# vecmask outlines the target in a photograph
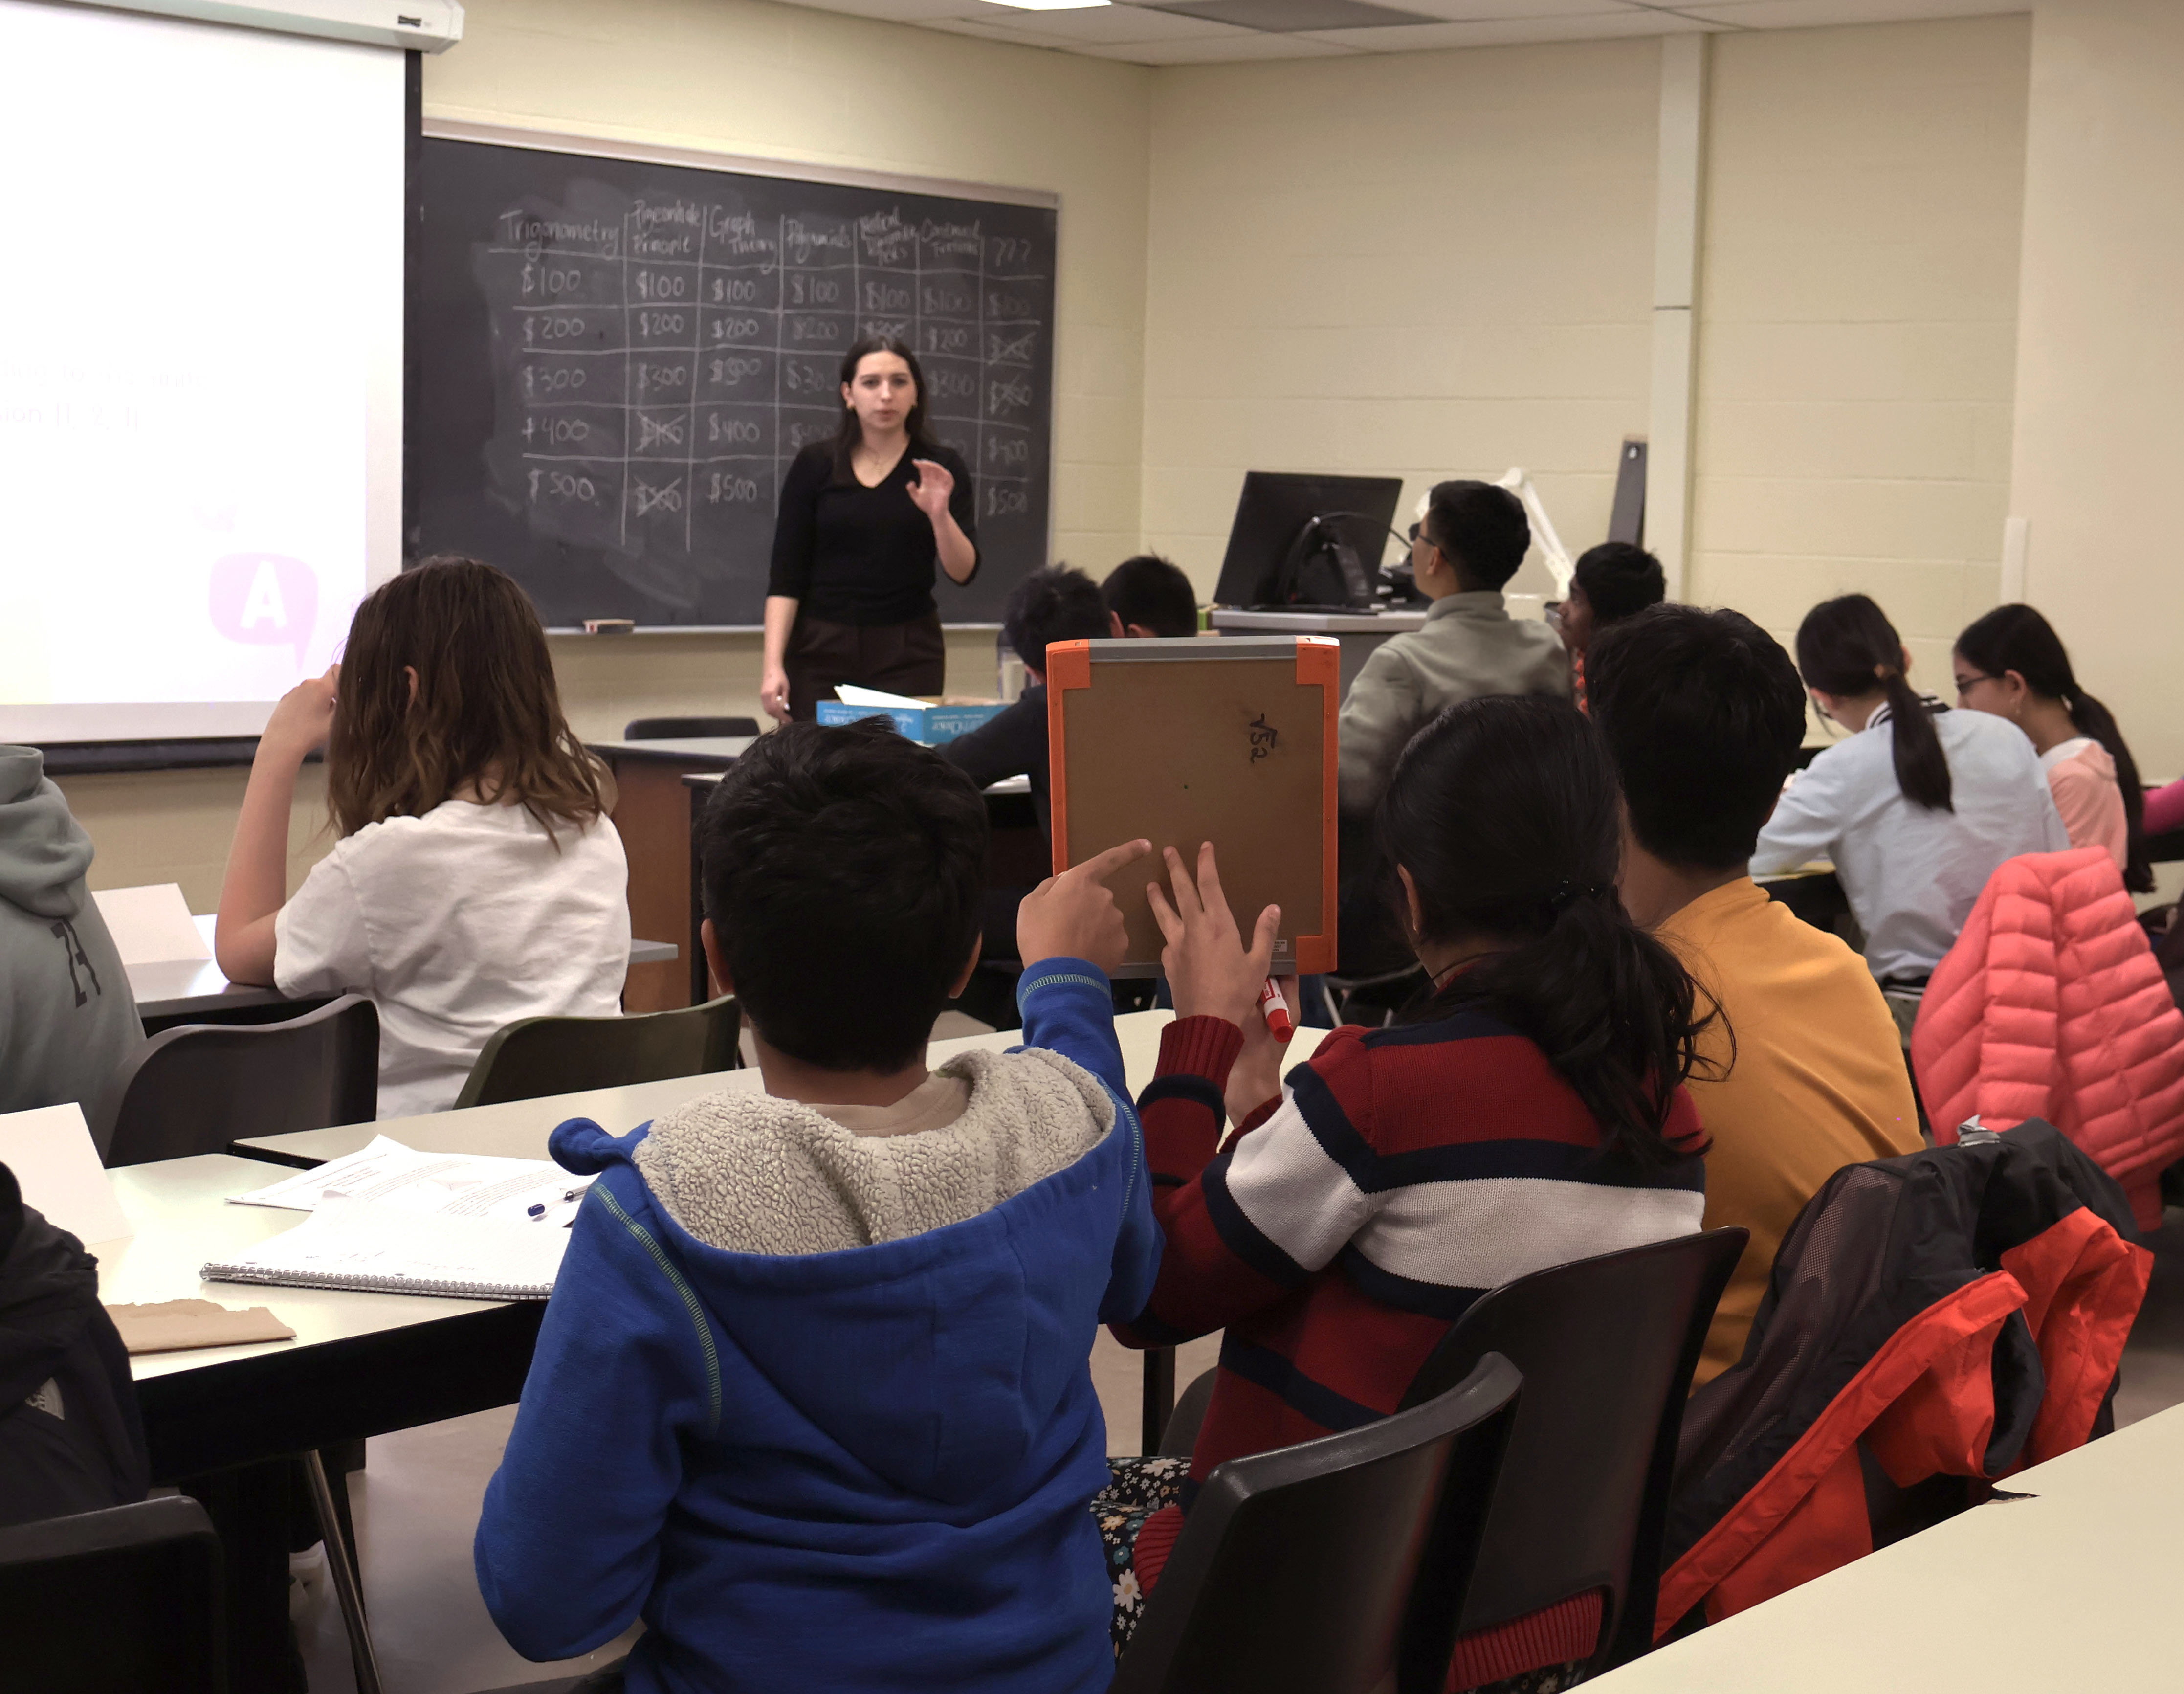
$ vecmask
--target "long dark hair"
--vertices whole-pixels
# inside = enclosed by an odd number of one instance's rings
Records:
[[[1893,766],[1900,790],[1906,799],[1925,809],[1953,811],[1953,783],[1946,755],[1925,705],[1903,674],[1903,641],[1880,607],[1866,595],[1853,593],[1824,602],[1808,613],[1798,630],[1796,645],[1798,668],[1808,688],[1854,699],[1871,694],[1879,683],[1890,707]]]
[[[870,335],[854,343],[844,355],[839,369],[839,382],[852,385],[863,357],[878,353],[892,354],[906,362],[917,395],[905,421],[910,456],[931,458],[933,446],[925,430],[928,389],[921,365],[914,351],[905,343],[892,336]],[[845,402],[833,446],[837,471],[847,471],[850,454],[862,437],[857,414]]]
[[[608,810],[599,766],[570,729],[560,706],[549,650],[537,612],[523,590],[504,572],[472,559],[448,555],[432,558],[379,586],[358,605],[343,655],[326,756],[329,807],[343,836],[393,816],[424,816],[469,783],[480,785],[488,801],[521,804],[551,831],[559,824],[588,825]],[[405,666],[416,672],[414,697]]]
[[[1608,1144],[1649,1170],[1701,1148],[1671,1145],[1664,1133],[1674,1091],[1698,1066],[1697,1040],[1719,1010],[1700,1007],[1697,987],[1673,953],[1630,920],[1615,889],[1621,844],[1618,789],[1612,762],[1593,726],[1567,703],[1504,695],[1447,706],[1417,733],[1400,755],[1377,814],[1379,840],[1387,861],[1407,872],[1418,894],[1421,942],[1485,939],[1499,945],[1406,1011],[1411,1023],[1473,1009],[1490,1015],[1534,1041],[1600,1125]]]
[[[2032,606],[2019,604],[2000,606],[1967,626],[1954,644],[1956,652],[1986,674],[1997,678],[2014,671],[2034,694],[2061,702],[2075,729],[2103,745],[2114,763],[2128,826],[2128,847],[2124,877],[2126,886],[2137,892],[2152,892],[2154,881],[2143,838],[2143,794],[2137,766],[2112,714],[2099,700],[2084,692],[2075,678],[2065,649],[2047,619]]]

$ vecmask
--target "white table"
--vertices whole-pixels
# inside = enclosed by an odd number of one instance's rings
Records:
[[[279,1177],[263,1161],[226,1155],[208,1155],[121,1167],[108,1173],[117,1197],[136,1232],[133,1238],[89,1245],[99,1261],[99,1297],[103,1303],[153,1303],[176,1298],[207,1298],[231,1306],[266,1305],[297,1333],[295,1340],[133,1356],[131,1374],[139,1383],[180,1372],[208,1368],[248,1357],[297,1351],[488,1308],[494,1302],[200,1281],[199,1269],[208,1262],[232,1257],[297,1226],[304,1215],[292,1211],[227,1204],[228,1196],[258,1188]]]
[[[308,1165],[355,1151],[381,1132],[420,1151],[543,1157],[552,1128],[571,1117],[591,1117],[619,1134],[703,1093],[759,1087],[759,1073],[747,1069],[251,1140],[255,1156],[207,1156],[118,1169],[109,1176],[137,1233],[133,1240],[98,1245],[103,1301],[140,1303],[198,1297],[230,1306],[264,1305],[297,1332],[296,1340],[142,1357],[132,1359],[159,1479],[357,1439],[510,1402],[518,1396],[543,1306],[200,1281],[201,1265],[296,1226],[300,1213],[226,1204],[226,1197],[279,1179],[266,1161]],[[1168,1011],[1143,1011],[1116,1019],[1132,1092],[1150,1081]],[[1017,1031],[933,1043],[933,1062],[972,1048],[999,1051],[1020,1043]],[[1327,1031],[1306,1028],[1291,1042],[1289,1063],[1308,1058]]]
[[[2184,1676],[2172,1614],[2184,1580],[2184,1406],[2159,1413],[2006,1481],[2002,1486],[2036,1498],[1982,1505],[1749,1609],[1587,1685],[1607,1694],[2059,1694],[2064,1691],[2174,1688]]]
[[[731,1071],[362,1124],[238,1140],[235,1149],[254,1158],[307,1167],[355,1151],[380,1133],[421,1151],[543,1158],[553,1128],[571,1117],[588,1117],[620,1134],[691,1099],[721,1091],[758,1089],[761,1083],[756,1068]],[[1134,1095],[1150,1081],[1158,1058],[1160,1032],[1174,1015],[1168,1011],[1123,1013],[1115,1020],[1129,1088]],[[975,1050],[1000,1052],[1022,1044],[1021,1031],[1006,1031],[935,1042],[928,1049],[928,1062],[936,1066],[957,1052]],[[1286,1063],[1293,1065],[1309,1056],[1329,1031],[1307,1027],[1294,1036]],[[261,1165],[255,1187],[271,1179]]]
[[[251,1008],[290,1004],[276,988],[231,983],[211,957],[202,960],[164,961],[125,967],[140,1018],[148,1022],[170,1022]],[[629,951],[630,965],[672,961],[680,956],[680,944],[632,939]],[[216,914],[195,915],[192,920],[210,950]]]

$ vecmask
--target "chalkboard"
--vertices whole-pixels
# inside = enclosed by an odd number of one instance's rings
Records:
[[[811,180],[428,135],[414,164],[405,442],[405,551],[411,559],[452,550],[499,564],[526,586],[549,627],[611,616],[654,627],[749,627],[760,622],[779,485],[799,449],[833,435],[841,415],[838,359],[858,337],[889,332],[916,348],[927,380],[928,430],[972,467],[982,568],[967,588],[937,582],[941,616],[950,622],[994,621],[1013,582],[1046,561],[1056,215],[1052,206],[910,192],[874,182]]]

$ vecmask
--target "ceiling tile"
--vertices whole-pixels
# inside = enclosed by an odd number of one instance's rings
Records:
[[[1308,37],[1372,52],[1414,51],[1624,38],[1710,31],[1724,25],[1660,11],[1626,11],[1568,17],[1470,23],[1453,22],[1387,29],[1311,31]]]
[[[1399,25],[1420,21],[1419,14],[1373,3],[1369,0],[1154,0],[1161,9],[1273,33]]]
[[[965,0],[794,0],[813,9],[822,9],[875,19],[904,22],[920,22],[958,14],[965,10]]]
[[[2030,9],[2023,0],[2013,4],[2005,0],[1695,0],[1681,4],[1676,8],[1691,17],[1748,28],[1790,28],[1910,21],[1942,18],[2020,13]]]
[[[947,0],[953,15],[1069,44],[1120,45],[1137,42],[1244,37],[1253,32],[1233,25],[1136,5],[1112,5],[1050,11],[1028,11],[972,0]]]
[[[1234,39],[1178,41],[1086,47],[1078,49],[1095,56],[1150,64],[1178,64],[1354,56],[1354,50],[1336,43],[1317,41],[1301,35],[1241,32]]]
[[[1402,0],[1406,8],[1448,21],[1507,22],[1551,17],[1598,16],[1647,9],[1628,0]]]

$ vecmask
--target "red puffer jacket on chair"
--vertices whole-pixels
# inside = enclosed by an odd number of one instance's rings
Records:
[[[2184,1156],[2184,1025],[2114,862],[2103,848],[2012,858],[1995,870],[1956,944],[1933,972],[1910,1042],[1914,1067],[1937,1143],[1954,1142],[1958,1125],[1976,1113],[1986,1128],[2004,1131],[2032,1117],[2051,1121],[2124,1187],[2141,1229],[2159,1228],[2163,1215],[2157,1180],[2163,1167]]]

